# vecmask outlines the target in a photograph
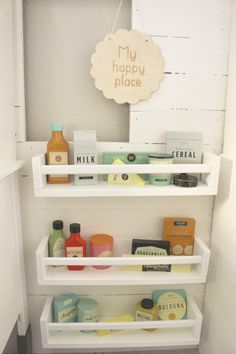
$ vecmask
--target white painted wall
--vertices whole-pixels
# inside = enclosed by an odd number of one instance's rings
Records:
[[[90,74],[90,58],[95,50],[96,44],[104,38],[107,33],[111,32],[120,0],[55,0],[51,1],[39,0],[24,0],[25,55],[27,132],[27,140],[48,140],[51,122],[60,121],[65,125],[65,136],[72,141],[74,129],[96,129],[98,141],[128,141],[129,119],[129,105],[117,105],[114,101],[106,99],[95,87],[94,82]],[[124,0],[115,30],[119,28],[130,28],[130,0]]]
[[[203,131],[204,150],[218,152],[222,151],[222,144],[227,77],[228,39],[229,34],[230,0],[197,0],[179,0],[174,2],[170,0],[149,0],[145,1],[133,0],[132,23],[133,28],[143,31],[152,36],[153,40],[158,43],[165,61],[165,77],[160,86],[160,90],[152,95],[151,99],[139,103],[131,107],[130,126],[130,142],[142,142],[165,143],[167,130],[190,131]]]
[[[0,181],[0,218],[1,226],[0,249],[2,250],[0,260],[0,281],[1,285],[0,298],[0,314],[1,312],[0,321],[0,352],[1,354],[5,346],[18,317],[18,306],[16,292],[17,294],[16,255],[14,240],[13,210],[11,190],[11,181],[9,177]]]
[[[19,311],[17,297],[16,253],[14,239],[14,220],[12,188],[12,182],[11,177],[0,179],[0,223],[1,227],[0,244],[1,253],[0,262],[0,317],[0,352],[1,354],[7,342],[9,336],[16,322]],[[0,175],[7,165],[15,160],[15,145],[14,98],[13,75],[13,50],[12,21],[11,0],[2,0],[0,3],[0,51],[1,55],[0,64],[0,127]]]
[[[0,2],[0,51],[1,55],[0,68],[0,121],[1,126],[0,133],[0,166],[15,160],[15,133],[14,110],[14,98],[13,75],[13,44],[12,40],[13,38],[11,4],[11,0],[4,0]]]
[[[165,131],[170,130],[190,130],[203,131],[204,139],[204,150],[220,152],[222,148],[227,75],[228,29],[230,13],[230,0],[224,0],[179,0],[174,2],[170,0],[134,0],[132,12],[132,27],[147,31],[159,44],[166,61],[166,75],[159,92],[152,96],[150,100],[131,107],[130,120],[130,142],[149,142],[160,144],[161,150],[165,141]],[[197,221],[196,234],[209,244],[210,238],[214,201],[213,197],[159,198],[91,198],[87,199],[71,198],[34,198],[33,193],[31,163],[31,156],[46,149],[45,143],[41,142],[18,143],[18,155],[28,161],[20,176],[21,195],[28,295],[30,307],[30,321],[32,325],[34,353],[55,351],[43,351],[40,338],[39,319],[45,298],[49,293],[54,295],[71,291],[97,298],[103,309],[109,301],[108,309],[112,309],[112,299],[122,294],[120,304],[121,312],[133,307],[134,303],[145,294],[150,294],[154,287],[99,287],[49,287],[37,285],[35,265],[35,250],[42,236],[50,231],[52,219],[63,218],[67,230],[70,222],[81,222],[84,237],[88,237],[95,232],[104,232],[112,234],[118,243],[120,238],[147,237],[161,238],[162,230],[162,220],[164,216],[184,216],[195,217]],[[27,102],[29,138],[41,140],[48,136],[48,127],[54,114],[63,118],[70,131],[74,128],[75,119],[69,107],[78,107],[75,92],[78,88],[77,79],[67,81],[69,91],[65,90],[66,86],[61,87],[56,74],[59,69],[58,63],[54,61],[57,72],[51,64],[49,73],[46,64],[50,65],[55,55],[63,64],[62,68],[68,70],[65,59],[66,55],[56,36],[57,31],[65,44],[70,32],[66,26],[70,18],[73,25],[77,28],[76,21],[81,9],[83,16],[90,11],[88,4],[104,3],[99,1],[29,1],[25,0],[26,16],[25,36],[26,42]],[[121,120],[112,127],[102,120],[94,121],[94,113],[89,127],[110,133],[98,135],[106,140],[107,135],[113,140],[122,135],[124,131]],[[204,285],[184,286],[190,294],[193,294],[201,309],[204,297]],[[83,109],[93,105],[94,93],[85,97],[83,92]],[[53,72],[53,80],[42,81],[36,68],[41,68],[41,63],[48,79]],[[105,100],[102,105],[113,114],[113,109],[123,109]],[[86,47],[81,53],[81,59],[88,62],[90,48]],[[44,44],[47,49],[47,55],[43,58],[38,55],[44,51]],[[49,47],[52,36],[58,47]],[[33,81],[42,94],[37,97]],[[70,64],[70,70],[74,71],[75,59]],[[97,41],[96,30],[90,34]],[[84,73],[84,81],[90,80],[88,74]],[[67,106],[71,98],[76,105]],[[66,5],[78,3],[76,8]],[[74,52],[78,51],[74,38]],[[65,31],[61,27],[61,22],[66,27]],[[81,128],[87,127],[81,121]],[[104,27],[104,34],[108,29]]]
[[[224,148],[223,152],[225,159],[223,160],[222,175],[220,186],[220,192],[216,199],[212,236],[212,255],[209,272],[204,311],[204,322],[201,349],[201,352],[205,354],[234,354],[236,351],[236,322],[235,318],[236,308],[235,302],[236,290],[235,280],[236,276],[236,240],[235,235],[236,231],[235,220],[236,190],[236,142],[235,138],[236,124],[235,116],[236,112],[235,92],[236,88],[236,17],[236,1],[234,0],[232,8],[232,23],[230,47],[229,76],[226,112],[226,120],[224,136]]]

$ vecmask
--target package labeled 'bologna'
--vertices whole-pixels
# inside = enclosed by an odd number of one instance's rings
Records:
[[[187,319],[187,297],[186,293],[184,289],[159,289],[153,291],[152,296],[154,302],[157,306],[158,310],[158,320],[178,320]]]

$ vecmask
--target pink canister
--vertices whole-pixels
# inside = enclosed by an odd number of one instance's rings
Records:
[[[105,234],[96,234],[90,237],[90,256],[93,257],[112,257],[113,243],[113,237],[109,235]],[[106,269],[112,266],[93,266],[94,268],[101,269]]]

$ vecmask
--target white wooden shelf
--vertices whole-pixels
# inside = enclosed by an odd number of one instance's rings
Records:
[[[17,171],[24,165],[24,161],[18,160],[15,161],[3,164],[0,165],[0,180],[8,176]]]
[[[46,348],[76,348],[80,350],[86,349],[119,348],[132,348],[132,350],[143,348],[155,349],[164,347],[193,346],[199,344],[202,321],[202,316],[196,304],[192,298],[188,297],[187,319],[185,320],[132,322],[114,322],[106,323],[102,322],[92,323],[52,323],[52,305],[53,297],[48,297],[43,310],[40,321],[41,333],[43,346]],[[127,331],[123,332],[114,332],[105,336],[98,336],[96,332],[88,333],[81,333],[80,330],[101,330],[103,329],[122,329]],[[142,330],[142,328],[157,328],[157,331],[149,332]]]
[[[36,252],[38,284],[43,285],[132,285],[142,285],[173,284],[179,284],[202,283],[206,282],[210,254],[209,250],[202,240],[196,238],[194,246],[194,256],[164,256],[132,257],[126,257],[94,258],[90,257],[78,258],[65,258],[67,257],[54,258],[48,257],[48,236],[44,236],[41,241]],[[187,272],[143,272],[122,270],[121,267],[125,265],[142,265],[145,264],[167,264],[176,265],[191,264],[191,270]],[[66,268],[66,265],[85,265],[84,269],[80,271],[71,271]],[[95,269],[91,265],[112,265],[112,267],[107,269]],[[56,265],[62,267],[52,267]]]
[[[203,164],[193,164],[153,165],[149,164],[105,165],[100,164],[92,165],[63,165],[49,166],[45,164],[45,155],[43,154],[33,157],[32,161],[34,189],[35,196],[40,197],[113,197],[168,196],[190,196],[217,195],[220,165],[220,157],[206,152],[203,156]],[[142,174],[157,173],[201,173],[201,180],[197,187],[189,188],[179,187],[174,185],[164,186],[153,186],[147,183],[145,186],[137,186],[114,185],[99,179],[97,185],[87,186],[77,186],[73,184],[61,184],[53,185],[47,184],[46,174],[89,174],[87,173],[102,175],[112,173],[138,173]]]

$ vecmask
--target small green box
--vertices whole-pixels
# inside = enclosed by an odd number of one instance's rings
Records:
[[[148,156],[151,152],[123,152],[117,151],[115,152],[104,152],[103,155],[103,164],[111,164],[117,159],[119,159],[126,164],[148,164],[149,160]],[[148,174],[139,174],[139,176],[145,180],[148,180]],[[107,180],[107,175],[104,175],[104,180]]]
[[[61,295],[53,298],[53,318],[54,322],[64,323],[77,322],[78,320],[78,304],[79,298],[77,295],[73,294],[67,294],[65,295]]]

